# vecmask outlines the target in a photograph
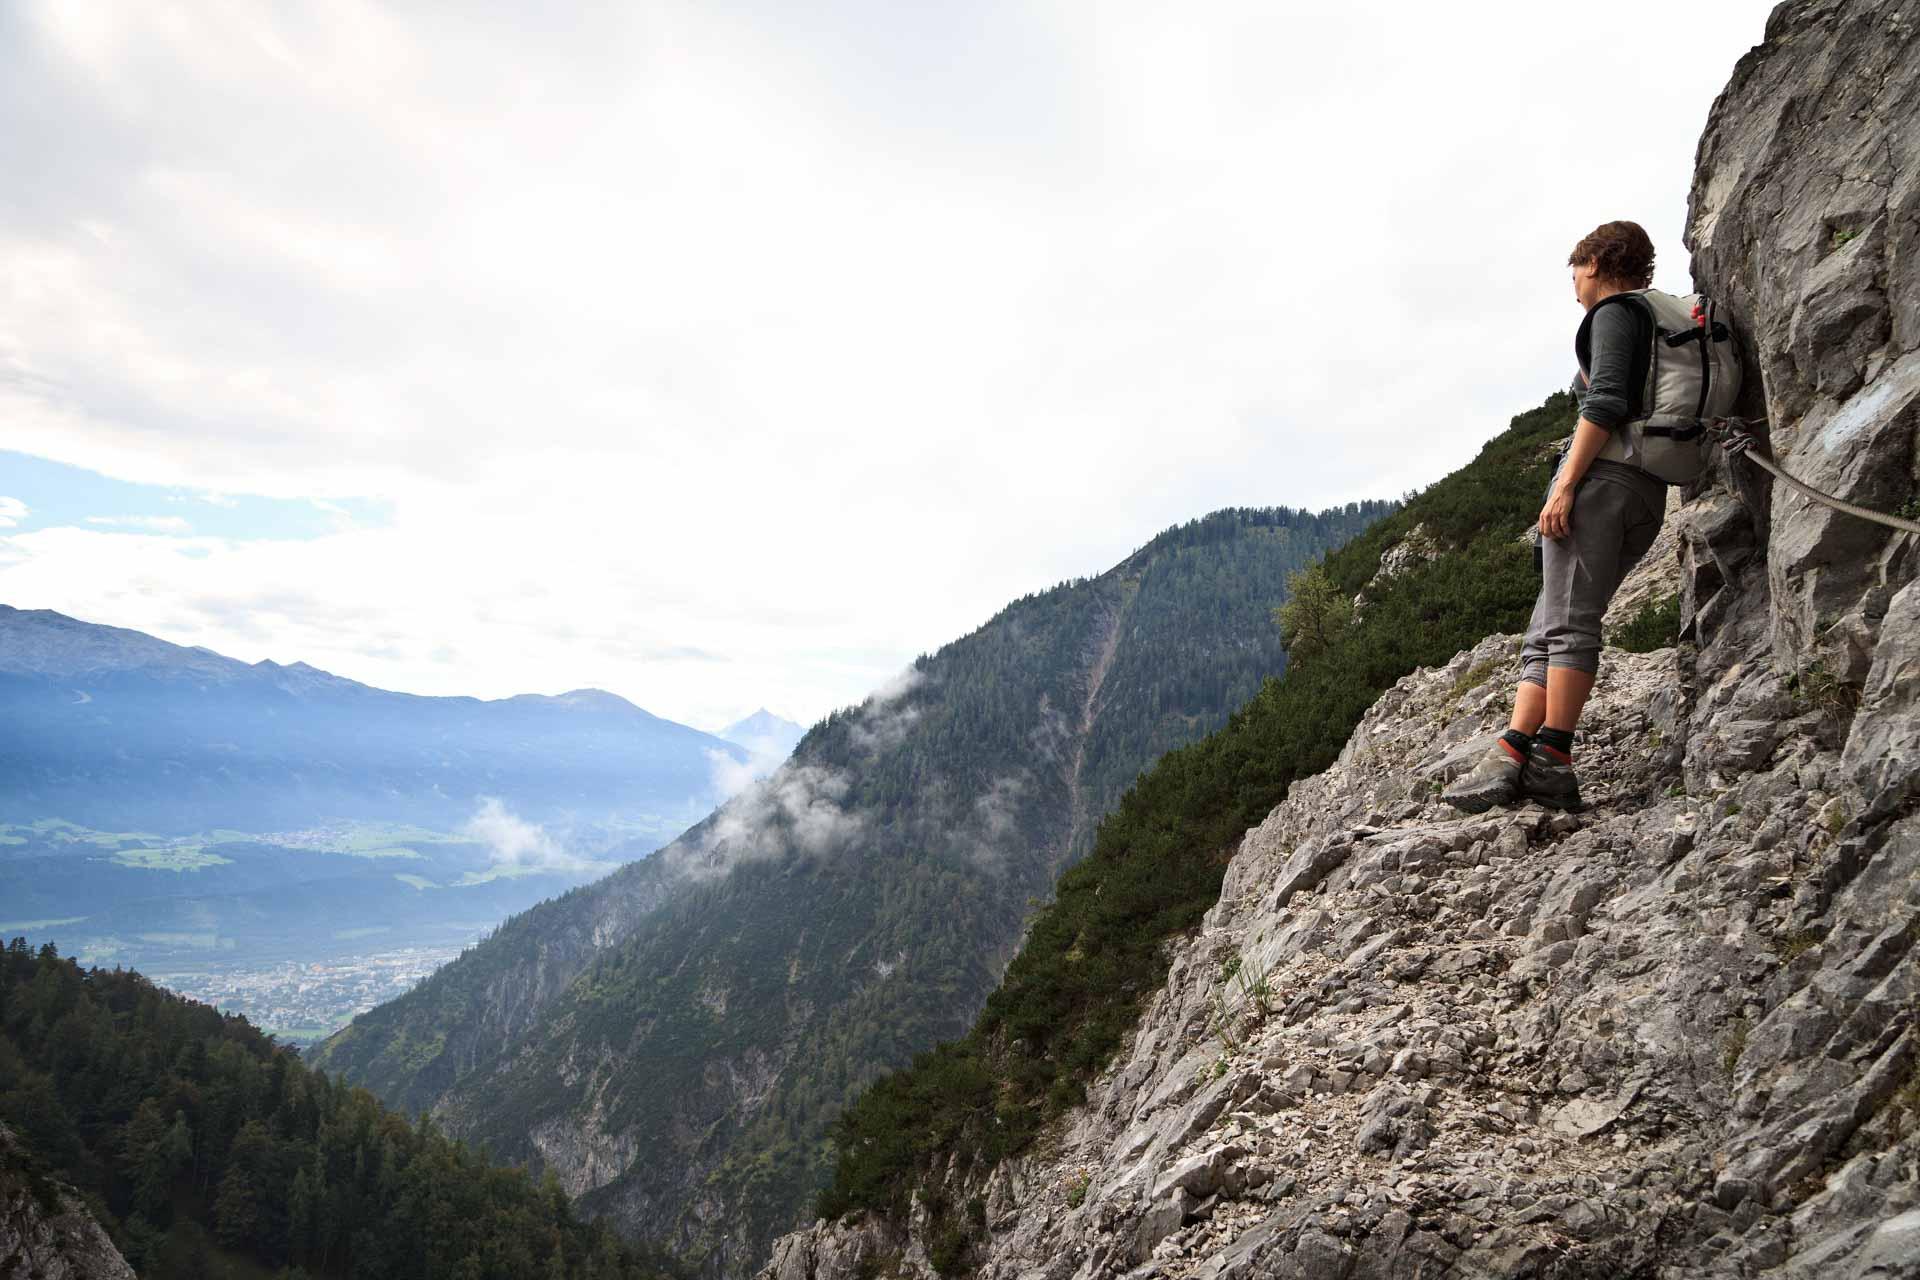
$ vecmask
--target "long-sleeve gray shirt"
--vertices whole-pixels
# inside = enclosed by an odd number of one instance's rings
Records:
[[[1645,306],[1629,295],[1617,295],[1620,300],[1605,299],[1589,311],[1576,336],[1576,355],[1586,379],[1576,376],[1572,387],[1583,417],[1611,431],[1644,413],[1642,401],[1652,334],[1652,319]]]

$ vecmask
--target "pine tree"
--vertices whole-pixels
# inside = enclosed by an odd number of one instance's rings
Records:
[[[303,1261],[310,1256],[316,1215],[315,1196],[312,1183],[304,1167],[296,1173],[289,1195],[288,1206],[288,1253],[296,1261]]]
[[[1328,577],[1323,564],[1317,563],[1288,575],[1288,601],[1274,610],[1273,615],[1280,628],[1290,661],[1297,663],[1308,661],[1329,649],[1340,632],[1346,628],[1352,617],[1352,602]]]

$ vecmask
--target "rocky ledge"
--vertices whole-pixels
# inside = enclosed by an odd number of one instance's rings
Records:
[[[86,1206],[70,1187],[50,1181],[32,1171],[30,1161],[12,1131],[0,1125],[0,1276],[30,1280],[134,1280],[135,1273]]]
[[[1500,727],[1518,671],[1515,637],[1495,636],[1447,666],[1406,678],[1371,710],[1336,767],[1301,785],[1243,842],[1201,933],[1183,945],[1130,1050],[1046,1151],[1003,1167],[983,1189],[991,1241],[979,1275],[1035,1280],[1122,1274],[1177,1276],[1651,1275],[1655,1263],[1733,1275],[1759,1272],[1881,1274],[1920,1267],[1920,1103],[1912,1022],[1920,978],[1911,872],[1920,857],[1915,821],[1871,851],[1853,826],[1864,800],[1831,740],[1832,713],[1812,699],[1785,719],[1745,722],[1718,755],[1727,775],[1687,778],[1676,768],[1692,691],[1679,653],[1615,654],[1589,716],[1580,759],[1590,808],[1577,816],[1528,806],[1462,818],[1433,795]],[[856,1275],[867,1256],[931,1275],[916,1233],[858,1219],[786,1238],[765,1274],[774,1280]],[[1914,645],[1876,674],[1875,695],[1920,679],[1920,588],[1901,595]]]

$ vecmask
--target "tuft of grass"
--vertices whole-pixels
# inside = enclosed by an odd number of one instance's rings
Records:
[[[1861,695],[1859,687],[1846,681],[1821,662],[1816,661],[1789,679],[1788,689],[1795,702],[1806,709],[1849,717],[1857,710]]]
[[[1750,1027],[1748,1019],[1738,1015],[1729,1025],[1722,1044],[1721,1066],[1725,1074],[1730,1080],[1747,1046]]]
[[[1485,684],[1498,668],[1498,664],[1490,659],[1476,664],[1463,673],[1456,681],[1450,691],[1450,697],[1457,699]]]
[[[1078,1208],[1083,1204],[1089,1189],[1091,1180],[1090,1175],[1083,1171],[1078,1176],[1068,1187],[1066,1193],[1066,1202],[1070,1208]]]
[[[1821,937],[1817,932],[1810,930],[1800,930],[1775,939],[1774,947],[1784,963],[1790,963],[1820,943]]]

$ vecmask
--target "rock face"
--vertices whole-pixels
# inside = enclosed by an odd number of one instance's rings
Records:
[[[12,1133],[0,1125],[0,1275],[30,1277],[34,1280],[133,1280],[135,1273],[91,1214],[68,1187],[36,1179],[23,1171],[22,1154]]]
[[[1038,1280],[1115,1276],[1294,1277],[1920,1276],[1920,598],[1917,540],[1773,494],[1747,464],[1726,461],[1671,514],[1673,542],[1629,588],[1655,597],[1678,568],[1684,643],[1649,655],[1610,653],[1578,746],[1589,810],[1574,816],[1527,806],[1463,818],[1433,798],[1503,723],[1517,672],[1517,637],[1495,635],[1443,668],[1409,675],[1375,704],[1332,769],[1301,784],[1241,843],[1216,906],[1176,955],[1131,1044],[1054,1134],[978,1181],[946,1178],[949,1203],[983,1202],[985,1223],[964,1264],[977,1275]],[[1775,454],[1817,486],[1887,510],[1913,500],[1920,385],[1920,3],[1784,4],[1716,104],[1700,149],[1689,223],[1698,286],[1731,301],[1749,339],[1751,413],[1771,415]],[[887,1272],[933,1275],[923,1232],[869,1217],[817,1225],[778,1242],[767,1280],[835,1280]]]

